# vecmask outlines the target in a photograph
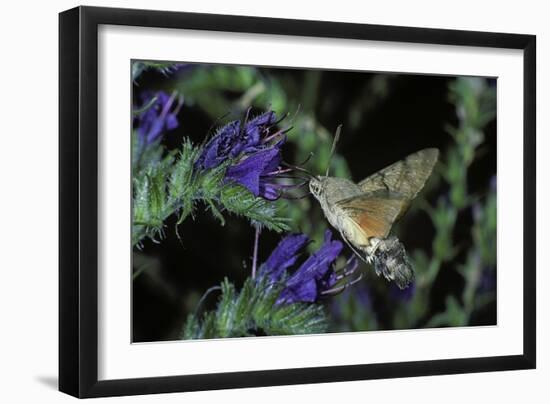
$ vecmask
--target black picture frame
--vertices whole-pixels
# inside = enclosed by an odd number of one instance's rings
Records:
[[[79,7],[60,13],[59,19],[59,218],[59,390],[77,397],[95,397],[313,383],[494,371],[536,368],[536,138],[535,134],[536,108],[536,36],[526,35],[312,21],[159,11]],[[524,67],[523,112],[524,169],[523,290],[523,355],[472,358],[291,369],[98,381],[98,144],[97,140],[98,126],[98,28],[100,24],[285,35],[447,45],[456,45],[523,50]]]

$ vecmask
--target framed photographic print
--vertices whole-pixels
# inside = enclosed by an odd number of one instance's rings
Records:
[[[60,390],[78,398],[535,368],[535,36],[526,35],[153,11],[80,7],[60,13]]]

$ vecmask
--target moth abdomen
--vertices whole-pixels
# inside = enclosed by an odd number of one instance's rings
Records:
[[[400,289],[406,288],[414,279],[414,273],[403,244],[395,236],[391,236],[385,239],[380,239],[374,252],[372,258],[377,275],[383,274],[386,279],[394,281]]]

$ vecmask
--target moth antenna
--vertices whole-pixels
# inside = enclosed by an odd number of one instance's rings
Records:
[[[329,160],[327,164],[326,174],[324,175],[328,177],[329,174],[331,161],[338,141],[339,140],[342,128],[342,124],[341,124],[337,127],[336,132],[333,141],[329,157]]]

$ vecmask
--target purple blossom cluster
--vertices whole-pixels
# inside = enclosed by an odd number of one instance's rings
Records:
[[[141,94],[140,97],[144,111],[138,114],[135,118],[136,129],[139,141],[143,146],[147,146],[157,141],[168,131],[175,129],[179,126],[177,115],[182,104],[182,99],[175,94],[169,95],[163,91],[155,93],[147,91]]]
[[[269,200],[277,200],[281,194],[281,185],[277,184],[275,180],[282,171],[280,166],[282,161],[281,148],[286,139],[284,131],[276,129],[277,122],[275,113],[271,111],[259,115],[254,118],[243,122],[233,121],[221,128],[210,140],[205,146],[195,165],[196,170],[213,169],[230,159],[234,162],[227,168],[225,175],[225,181],[237,183],[245,187],[253,194]]]
[[[343,277],[334,270],[334,263],[342,251],[343,245],[340,241],[332,239],[332,234],[328,229],[325,233],[324,243],[318,250],[303,261],[296,270],[289,274],[288,270],[296,264],[301,252],[310,240],[305,234],[291,234],[282,239],[262,266],[259,273],[259,279],[266,277],[273,283],[283,282],[284,286],[277,300],[277,304],[289,304],[299,302],[311,303],[316,301],[332,288]],[[354,271],[358,264],[354,256],[349,260],[343,273],[349,273]]]

